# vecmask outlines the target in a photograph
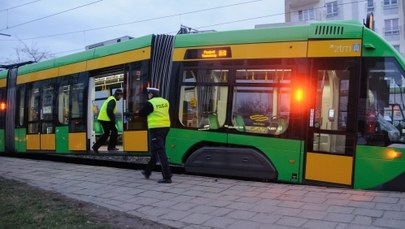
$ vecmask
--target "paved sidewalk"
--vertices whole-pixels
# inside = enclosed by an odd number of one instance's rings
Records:
[[[173,184],[158,184],[157,180],[161,178],[161,173],[153,173],[150,180],[145,180],[138,170],[123,169],[24,159],[0,157],[0,176],[17,180],[47,190],[55,191],[75,199],[92,203],[124,212],[178,228],[213,228],[252,229],[285,228],[336,229],[353,228],[357,229],[388,228],[405,228],[405,193],[395,192],[365,191],[297,185],[267,183],[173,174]]]

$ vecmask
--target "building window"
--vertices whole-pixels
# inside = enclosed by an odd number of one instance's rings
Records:
[[[314,9],[307,9],[303,10],[300,10],[298,11],[299,21],[304,21],[315,20],[315,13]]]
[[[385,36],[388,36],[399,35],[399,19],[397,18],[393,19],[387,19],[383,22],[385,22],[385,26],[384,30]]]
[[[327,12],[326,18],[327,17],[333,17],[338,15],[338,5],[337,1],[332,1],[334,2],[330,2],[325,4]]]
[[[383,3],[384,9],[397,8],[398,6],[398,0],[383,0]]]
[[[368,0],[367,3],[367,11],[370,12],[374,11],[374,6],[375,8],[374,4],[374,0]]]
[[[399,52],[400,52],[400,45],[393,45],[394,48]]]

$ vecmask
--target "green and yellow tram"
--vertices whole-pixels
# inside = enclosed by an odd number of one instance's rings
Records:
[[[121,150],[128,152],[148,152],[148,146],[146,124],[145,120],[137,119],[125,124],[123,114],[127,109],[138,109],[145,101],[142,92],[151,76],[156,74],[165,75],[169,74],[170,58],[167,53],[171,53],[173,37],[164,35],[151,35],[110,46],[95,49],[22,67],[1,72],[0,91],[1,100],[4,107],[1,111],[1,148],[3,152],[29,152],[58,153],[62,154],[87,152],[88,148],[103,131],[97,120],[98,111],[104,100],[118,88],[126,89],[126,96],[123,102],[119,103],[116,125],[119,131],[121,142]],[[159,62],[152,63],[153,58],[160,58]],[[138,139],[136,143],[129,139]]]
[[[172,164],[183,166],[186,171],[193,173],[245,177],[285,182],[341,186],[359,189],[405,190],[405,117],[404,113],[405,63],[399,53],[375,33],[361,24],[353,21],[328,21],[301,25],[247,30],[175,35],[177,36],[152,35],[55,59],[0,72],[0,151],[5,152],[25,153],[90,154],[90,147],[102,130],[95,119],[101,103],[119,87],[126,92],[118,113],[117,126],[120,132],[120,155],[138,155],[148,152],[147,127],[144,119],[132,115],[145,103],[144,87],[157,86],[170,101],[172,125],[167,141],[167,152]]]

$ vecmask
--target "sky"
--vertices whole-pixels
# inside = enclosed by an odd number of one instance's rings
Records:
[[[17,57],[15,48],[21,48],[25,45],[51,54],[58,57],[81,51],[88,45],[124,36],[139,37],[151,34],[176,34],[182,24],[198,30],[210,30],[223,31],[254,28],[256,24],[284,23],[284,0],[151,0],[71,0],[67,1],[59,0],[0,0],[0,33],[11,36],[0,35],[0,64],[9,63]]]

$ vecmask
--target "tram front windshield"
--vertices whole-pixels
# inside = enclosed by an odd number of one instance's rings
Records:
[[[405,85],[404,72],[394,58],[366,58],[364,62],[364,71],[362,83],[366,83],[360,101],[360,107],[365,107],[365,109],[360,109],[359,124],[360,137],[358,143],[371,145],[386,146],[396,143],[405,143]]]

